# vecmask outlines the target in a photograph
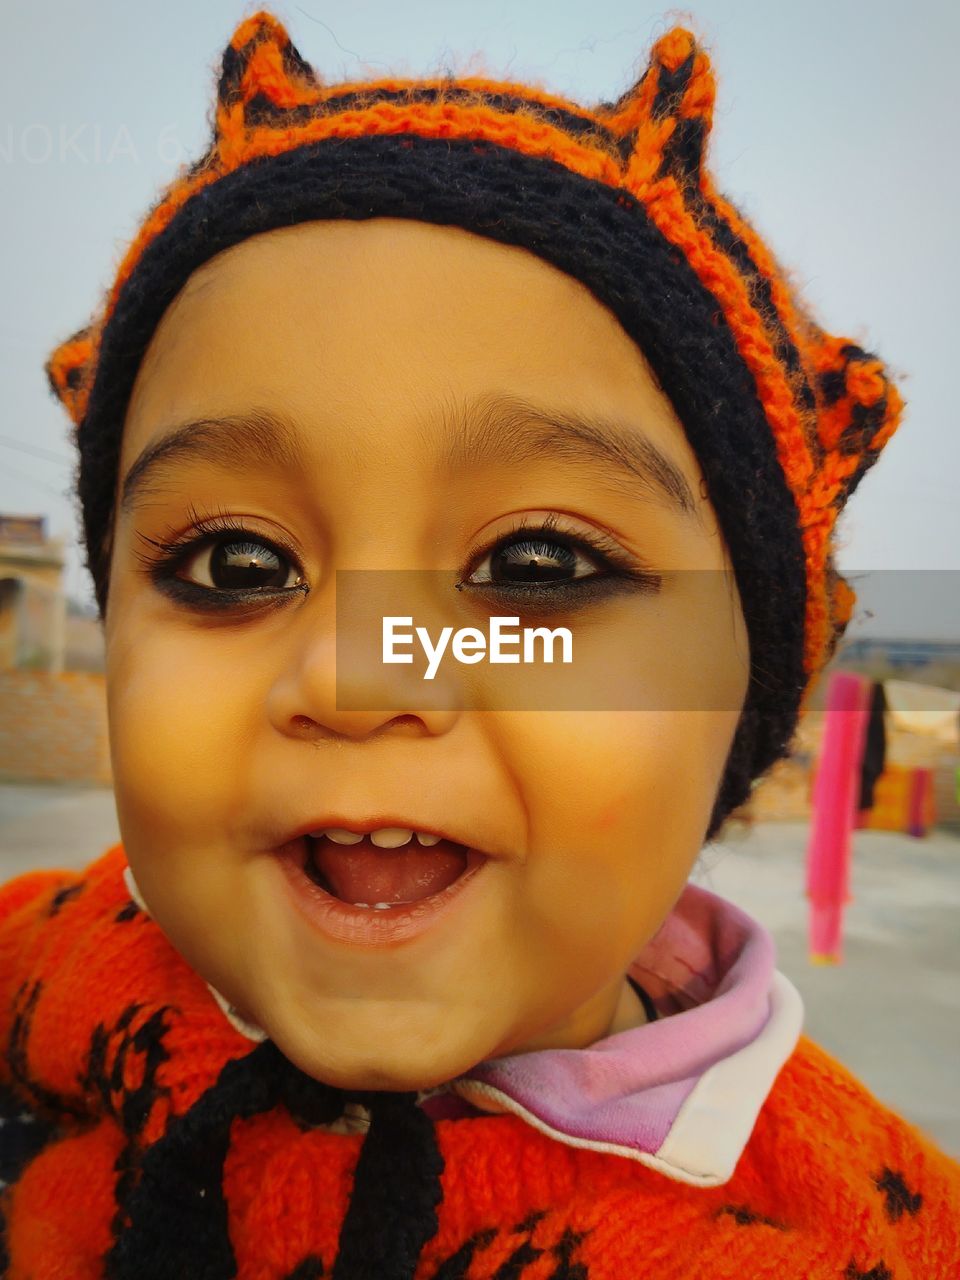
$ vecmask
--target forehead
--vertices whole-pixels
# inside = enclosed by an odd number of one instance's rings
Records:
[[[492,391],[636,424],[695,484],[700,470],[672,409],[652,378],[643,356],[612,315],[585,286],[528,251],[455,228],[402,219],[378,218],[360,222],[318,221],[251,237],[207,262],[195,273],[162,318],[136,380],[124,433],[124,465],[182,421],[267,407],[300,422],[344,426],[355,452],[367,442],[383,450],[402,449],[439,407],[486,398]]]

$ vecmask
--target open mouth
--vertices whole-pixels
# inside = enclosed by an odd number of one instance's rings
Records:
[[[446,839],[393,829],[366,834],[341,832],[332,837],[325,833],[304,836],[305,852],[304,871],[310,880],[339,901],[355,907],[381,911],[423,901],[445,891],[462,876],[479,855],[466,846]]]

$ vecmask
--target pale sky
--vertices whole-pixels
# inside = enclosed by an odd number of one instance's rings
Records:
[[[799,282],[822,324],[875,351],[897,372],[908,406],[905,421],[853,498],[841,521],[841,570],[960,570],[960,445],[951,351],[960,286],[956,232],[960,195],[957,160],[959,5],[921,0],[909,6],[884,0],[706,0],[688,10],[669,10],[643,0],[487,0],[421,0],[402,6],[387,2],[239,4],[222,0],[85,0],[3,0],[6,56],[0,86],[0,238],[4,286],[0,299],[0,351],[4,391],[0,423],[0,511],[47,515],[50,532],[70,537],[67,590],[78,599],[92,597],[77,543],[78,523],[69,494],[73,462],[69,420],[48,391],[42,365],[53,346],[90,318],[142,216],[178,163],[198,157],[205,148],[220,56],[239,20],[259,7],[272,8],[302,54],[329,83],[390,71],[415,76],[471,67],[501,78],[540,79],[548,89],[587,105],[618,97],[642,72],[650,43],[677,20],[694,26],[709,47],[720,89],[709,162],[720,187],[746,212]],[[938,595],[954,577],[939,573]]]

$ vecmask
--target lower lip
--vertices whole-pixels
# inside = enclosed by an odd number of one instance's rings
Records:
[[[407,905],[400,905],[384,910],[356,907],[332,896],[310,878],[304,869],[307,853],[306,842],[302,839],[289,842],[278,850],[278,859],[292,890],[295,905],[310,925],[331,939],[364,947],[384,947],[411,940],[425,933],[441,920],[477,881],[480,871],[491,859],[476,850],[468,850],[466,870],[451,885],[435,895]]]

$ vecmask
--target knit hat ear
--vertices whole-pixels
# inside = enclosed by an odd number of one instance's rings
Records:
[[[621,135],[620,151],[624,162],[625,185],[638,192],[661,177],[672,176],[682,185],[697,182],[713,117],[716,85],[710,61],[691,31],[677,26],[656,42],[651,50],[645,74],[614,104],[603,104],[598,112],[610,129]]]
[[[900,424],[904,403],[882,360],[847,338],[827,334],[807,318],[810,336],[807,357],[811,385],[816,399],[816,427],[815,468],[808,484],[797,496],[801,524],[814,552],[823,547],[826,562],[825,593],[832,624],[827,633],[827,648],[822,665],[833,655],[851,617],[856,594],[833,566],[833,529],[847,501]]]
[[[820,500],[841,509],[896,429],[904,403],[881,360],[849,339],[821,333],[811,358],[816,371],[819,405],[818,434],[824,453],[818,487]]]
[[[96,325],[90,325],[78,330],[53,350],[44,367],[51,391],[61,401],[75,425],[79,426],[85,415],[89,393],[95,371],[95,359],[97,348],[95,335]]]
[[[843,508],[867,471],[876,463],[883,447],[898,428],[905,403],[881,360],[847,338],[829,335],[810,322],[812,338],[808,351],[811,381],[817,404],[815,470],[805,491],[797,496],[801,525],[813,550],[823,548],[825,564],[824,589],[824,652],[819,669],[805,690],[804,707],[808,702],[821,672],[835,652],[852,616],[857,594],[836,569],[833,559],[833,531]]]
[[[218,83],[215,122],[215,144],[223,163],[227,165],[238,143],[250,129],[273,122],[276,112],[315,102],[321,82],[315,71],[302,57],[292,42],[283,24],[269,12],[260,11],[242,23],[235,31],[223,55]]]

